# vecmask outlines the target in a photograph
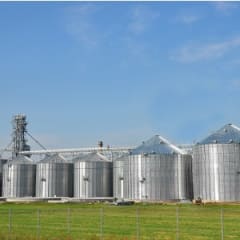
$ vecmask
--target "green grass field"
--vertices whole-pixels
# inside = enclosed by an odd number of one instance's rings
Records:
[[[2,203],[0,206],[0,240],[6,239],[10,240],[14,239],[35,240],[94,240],[98,239],[105,240],[115,239],[120,240],[161,240],[179,239],[188,240],[207,240],[222,239],[223,234],[224,239],[235,240],[240,240],[240,205],[201,205],[181,204],[177,205],[163,204],[137,204],[130,206],[115,206],[104,204],[72,204],[34,203],[28,204]],[[221,207],[223,210],[223,221],[221,221]]]

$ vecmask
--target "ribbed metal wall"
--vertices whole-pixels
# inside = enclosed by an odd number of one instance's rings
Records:
[[[200,198],[204,200],[211,201],[240,201],[240,144],[232,143],[227,144],[201,144],[194,146],[193,155],[193,172],[194,194],[194,199]]]
[[[113,166],[112,162],[104,161],[105,160],[99,161],[86,161],[83,160],[79,161],[74,161],[74,198],[83,198],[106,197],[113,197]]]
[[[36,172],[36,166],[35,164],[27,163],[23,163],[15,161],[10,162],[3,165],[3,196],[6,197],[34,197],[35,195]]]
[[[41,162],[37,163],[36,178],[36,197],[43,197],[41,198],[50,197],[72,197],[73,195],[73,164],[71,163],[57,162],[51,162],[51,160],[48,162]]]
[[[126,186],[124,186],[127,196],[124,197],[135,200],[151,200],[149,201],[179,200],[192,199],[192,157],[189,155],[176,154],[174,153],[172,154],[148,154],[130,155],[128,159],[124,165],[124,178]]]
[[[8,161],[4,159],[0,159],[0,196],[2,196],[2,176],[3,178],[2,174],[3,170],[3,165]]]
[[[126,156],[127,157],[122,157],[113,161],[113,194],[114,198],[121,199],[123,199],[125,195],[126,197],[126,192],[124,192],[124,183],[126,179],[124,179],[124,164],[128,157]]]

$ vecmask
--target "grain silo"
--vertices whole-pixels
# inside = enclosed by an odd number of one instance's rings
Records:
[[[51,197],[73,197],[73,164],[60,155],[59,154],[55,154],[51,156],[47,156],[42,160],[37,163],[36,178],[36,197],[46,198]]]
[[[113,161],[113,194],[114,198],[120,199],[124,199],[127,194],[125,189],[124,188],[124,183],[126,179],[124,179],[124,165],[126,162],[128,158],[128,154],[124,154],[124,155],[118,158]]]
[[[0,159],[0,196],[2,196],[2,177],[3,165],[8,161],[6,159]]]
[[[206,201],[240,201],[240,129],[234,125],[230,124],[227,124],[194,146],[193,151],[193,174],[194,196],[194,200],[199,198]]]
[[[124,188],[126,188],[127,198],[134,200],[163,201],[169,200],[174,201],[184,200],[192,198],[192,168],[191,170],[192,159],[191,155],[186,154],[183,150],[178,148],[162,137],[158,135],[156,135],[135,149],[132,150],[130,155],[124,166],[124,179],[126,179]]]
[[[18,155],[17,157],[12,160],[9,160],[3,167],[3,184],[2,188],[3,188],[2,192],[4,197],[33,197],[35,196],[35,192],[36,170],[36,166],[31,159],[25,156]]]
[[[74,165],[74,198],[81,198],[85,199],[90,198],[96,198],[113,197],[113,183],[112,185],[113,179],[113,166],[112,161],[108,160],[102,153],[95,152],[86,155],[77,157],[73,159]]]

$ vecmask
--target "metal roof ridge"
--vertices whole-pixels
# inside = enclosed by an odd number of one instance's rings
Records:
[[[159,139],[168,145],[176,151],[181,154],[185,154],[187,153],[183,150],[179,148],[175,145],[173,144],[169,141],[160,135],[157,135]]]
[[[219,144],[237,143],[240,143],[240,128],[237,126],[231,123],[228,123],[221,127],[220,129],[216,130],[200,141],[198,144],[208,144],[212,143]]]
[[[60,153],[56,155],[60,156],[58,157],[65,161],[67,161],[65,157],[61,154]]]
[[[229,125],[240,132],[240,128],[233,124]]]
[[[106,156],[99,152],[96,152],[96,153],[101,159],[106,161],[110,161]]]

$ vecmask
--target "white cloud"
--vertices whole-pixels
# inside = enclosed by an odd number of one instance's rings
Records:
[[[141,6],[134,7],[131,13],[131,20],[128,26],[129,30],[134,34],[140,34],[146,31],[147,29],[152,23],[155,20],[159,17],[159,13],[149,9],[149,8]]]
[[[233,2],[228,2],[220,1],[218,2],[214,2],[215,9],[220,12],[227,15],[231,14],[231,13],[234,9],[238,8],[239,5],[237,3]]]
[[[88,4],[84,4],[84,5],[66,8],[67,16],[66,29],[68,33],[74,37],[83,44],[88,47],[92,47],[96,46],[101,37],[100,33],[97,30],[97,29],[93,23],[92,18],[95,13],[96,13],[97,9],[92,5]]]
[[[195,46],[197,45],[190,45],[182,47],[177,53],[170,57],[173,60],[186,63],[191,62],[196,62],[196,61],[212,59],[221,57],[231,50],[240,46],[240,37],[236,37],[232,39],[227,41],[209,44],[201,45]]]
[[[97,20],[99,13],[103,14],[107,14],[107,8],[98,5],[86,4],[81,4],[81,5],[73,7],[66,8],[66,29],[69,34],[74,37],[74,39],[80,42],[85,46],[91,48],[96,47],[100,44],[107,41],[108,41],[110,45],[112,41],[109,41],[115,33],[116,29],[111,26],[113,26],[109,21],[109,24],[103,26],[99,26],[100,23]],[[119,36],[119,40],[124,40],[127,38],[134,38],[134,35],[138,35],[143,33],[147,31],[148,29],[159,16],[159,13],[146,6],[137,6],[130,9],[130,11],[126,17],[128,21],[127,27],[124,28],[120,27],[121,34]],[[117,30],[119,35],[119,29],[118,30]]]

